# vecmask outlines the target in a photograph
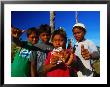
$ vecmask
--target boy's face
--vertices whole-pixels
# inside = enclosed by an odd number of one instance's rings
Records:
[[[33,32],[29,35],[28,39],[30,43],[31,42],[32,45],[36,44],[38,41],[38,37],[35,32]]]
[[[50,39],[50,35],[48,33],[44,32],[39,35],[41,36],[39,36],[44,43],[48,43]]]
[[[61,47],[65,47],[65,42],[64,38],[60,35],[55,35],[53,38],[52,42],[54,47],[56,48]]]
[[[73,30],[73,34],[75,38],[78,42],[82,40],[84,37],[84,31],[78,28],[74,28]]]

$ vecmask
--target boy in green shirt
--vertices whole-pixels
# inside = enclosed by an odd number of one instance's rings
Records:
[[[27,32],[27,35],[28,41],[25,41],[21,43],[19,43],[19,39],[20,35],[24,32],[18,29],[12,29],[12,35],[14,42],[17,42],[18,39],[18,43],[17,44],[20,48],[16,53],[13,58],[13,61],[11,65],[11,76],[14,77],[23,77],[36,76],[37,73],[35,63],[35,58],[33,56],[33,52],[30,48],[30,46],[32,46],[37,43],[38,39],[38,33],[36,28],[32,27],[33,28],[29,28],[26,32]]]

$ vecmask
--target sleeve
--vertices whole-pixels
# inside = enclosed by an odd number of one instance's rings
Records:
[[[95,59],[100,57],[100,56],[97,46],[92,42],[90,42],[89,45],[89,50],[92,58],[94,59],[95,57]]]
[[[17,46],[31,50],[32,50],[39,49],[34,47],[36,46],[32,46],[28,45],[28,42],[26,41],[22,41],[18,38],[12,37],[13,44],[14,42]]]
[[[25,41],[22,41],[18,38],[12,37],[12,41],[18,46],[23,47],[25,43]]]
[[[35,61],[37,57],[37,52],[35,51],[31,51],[30,57],[29,61],[32,62],[30,61]]]
[[[93,53],[94,51],[98,51],[96,45],[91,41],[87,44],[89,44],[89,49],[90,53]]]
[[[52,52],[49,52],[44,63],[46,65],[50,63],[51,53]]]

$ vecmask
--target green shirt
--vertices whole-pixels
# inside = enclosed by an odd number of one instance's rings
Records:
[[[30,76],[30,62],[32,59],[31,60],[32,56],[31,58],[32,54],[32,51],[29,50],[25,48],[22,48],[15,54],[13,62],[11,65],[11,76],[14,77],[23,77]]]

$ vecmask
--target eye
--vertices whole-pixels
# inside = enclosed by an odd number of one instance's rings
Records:
[[[55,42],[58,40],[54,39],[52,40]]]

